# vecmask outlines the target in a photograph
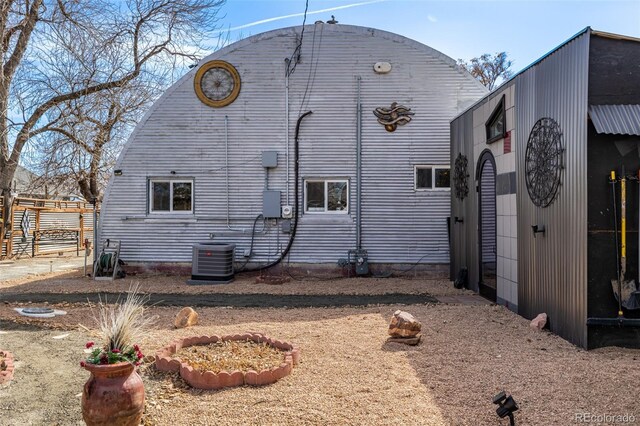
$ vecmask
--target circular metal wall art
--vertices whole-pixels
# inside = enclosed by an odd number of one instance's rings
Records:
[[[454,189],[456,198],[463,200],[468,194],[469,189],[468,186],[468,178],[469,176],[467,168],[468,166],[468,162],[467,157],[459,153],[455,161],[454,170],[454,174],[453,178],[454,182]]]
[[[536,122],[530,133],[526,148],[525,159],[525,176],[527,189],[531,200],[538,207],[547,207],[555,200],[561,183],[561,174],[563,167],[563,135],[557,122],[551,118],[542,118]]]
[[[213,107],[223,107],[230,104],[236,99],[239,94],[241,85],[239,72],[233,66],[227,62],[219,60],[214,60],[206,63],[200,67],[196,73],[194,80],[194,88],[197,95],[200,100],[207,105]]]

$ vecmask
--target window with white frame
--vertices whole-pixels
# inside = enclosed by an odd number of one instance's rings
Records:
[[[193,212],[193,180],[163,179],[153,179],[149,181],[149,193],[150,197],[149,204],[149,211],[153,213],[189,213]]]
[[[306,179],[304,186],[304,209],[305,213],[348,213],[349,185],[347,179]]]
[[[430,165],[415,165],[415,189],[418,190],[446,189],[450,188],[450,166]]]

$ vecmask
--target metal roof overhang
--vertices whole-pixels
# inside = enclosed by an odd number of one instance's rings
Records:
[[[616,104],[618,105],[589,105],[588,113],[598,134],[615,134],[640,136],[640,104],[624,105]]]

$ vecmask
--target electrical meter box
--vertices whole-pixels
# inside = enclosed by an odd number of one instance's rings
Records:
[[[262,167],[265,168],[273,168],[277,167],[277,159],[278,155],[277,151],[262,151]]]
[[[263,190],[263,216],[266,218],[281,218],[281,212],[280,191],[274,190]]]

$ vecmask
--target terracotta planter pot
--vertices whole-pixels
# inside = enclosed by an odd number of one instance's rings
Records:
[[[84,422],[88,425],[138,426],[141,420],[144,409],[144,386],[142,380],[135,370],[135,365],[125,362],[102,365],[86,364],[84,368],[91,373],[89,380],[85,383],[82,398],[82,410]]]

